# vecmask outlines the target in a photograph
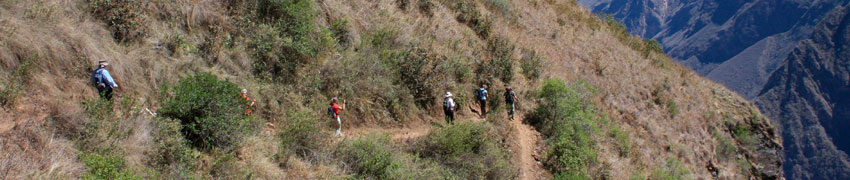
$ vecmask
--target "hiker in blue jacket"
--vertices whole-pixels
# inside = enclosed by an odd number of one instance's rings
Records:
[[[487,99],[489,96],[487,89],[487,85],[485,83],[476,93],[477,99],[479,100],[481,115],[482,118],[486,118],[487,110]]]
[[[93,71],[91,79],[92,83],[97,89],[101,97],[111,101],[113,89],[118,87],[118,85],[113,78],[109,72],[106,68],[109,64],[105,61],[98,61],[98,68]]]

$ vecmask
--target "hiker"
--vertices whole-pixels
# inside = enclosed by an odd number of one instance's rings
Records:
[[[253,105],[255,104],[255,100],[250,99],[247,95],[247,89],[242,89],[241,93],[242,97],[243,98],[248,101],[250,101],[250,102],[247,106],[246,114],[250,114],[252,113]]]
[[[334,97],[332,100],[330,109],[333,116],[337,121],[339,125],[339,127],[337,131],[336,132],[335,136],[343,136],[343,134],[341,132],[341,128],[342,126],[340,116],[339,114],[340,110],[345,110],[345,101],[343,100],[342,106],[339,106],[338,103],[338,98]]]
[[[486,113],[487,111],[486,106],[487,98],[489,97],[487,89],[487,84],[483,85],[482,86],[476,93],[477,96],[479,101],[481,114],[481,117],[484,118],[486,117]]]
[[[506,103],[510,108],[508,112],[509,117],[512,121],[514,119],[515,103],[517,100],[518,102],[518,98],[513,90],[511,86],[508,86],[507,85],[505,95],[504,93]]]
[[[113,89],[118,87],[118,84],[114,80],[108,70],[107,71],[105,67],[109,65],[107,61],[100,60],[102,61],[98,61],[98,68],[92,72],[91,81],[93,85],[97,88],[98,92],[103,99],[111,100],[112,96]]]
[[[450,92],[446,92],[446,93],[443,104],[444,112],[446,116],[446,119],[449,124],[453,124],[453,123],[455,119],[455,112],[457,108],[456,104],[452,98],[452,94]]]

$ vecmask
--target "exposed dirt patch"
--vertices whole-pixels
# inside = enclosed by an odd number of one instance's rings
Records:
[[[540,149],[538,149],[538,141],[541,136],[533,127],[522,122],[523,117],[520,116],[516,119],[510,121],[512,135],[513,137],[510,142],[510,150],[513,151],[513,160],[520,169],[518,180],[550,179],[552,175],[542,167],[542,163],[537,160],[540,156]]]

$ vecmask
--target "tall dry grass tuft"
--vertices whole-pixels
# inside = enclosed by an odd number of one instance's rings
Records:
[[[73,146],[73,142],[56,134],[54,130],[50,130],[46,127],[33,122],[29,122],[16,127],[10,130],[0,134],[0,160],[0,178],[5,179],[60,179],[75,178],[85,171],[85,167],[76,160],[78,151]]]

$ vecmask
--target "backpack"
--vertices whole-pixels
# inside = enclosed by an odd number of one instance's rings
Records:
[[[486,100],[486,90],[482,88],[483,89],[479,89],[476,93],[476,96],[477,94],[479,100]]]
[[[328,108],[328,112],[329,116],[333,119],[336,119],[336,112],[334,110],[333,106],[332,106]]]
[[[507,91],[505,94],[505,98],[506,102],[511,103],[513,103],[515,100],[516,95],[514,91]]]
[[[453,111],[453,110],[450,103],[449,102],[450,98],[448,97],[447,97],[444,99],[443,106],[445,112],[449,112]]]
[[[93,72],[91,77],[91,81],[93,85],[99,88],[103,87],[105,88],[106,86],[104,82],[104,79],[102,71],[103,71],[103,68],[98,68]]]

